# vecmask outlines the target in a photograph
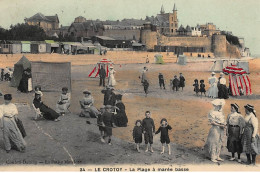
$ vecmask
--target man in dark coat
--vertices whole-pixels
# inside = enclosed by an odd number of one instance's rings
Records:
[[[100,87],[103,83],[103,87],[105,87],[105,84],[106,72],[102,64],[101,67],[101,68],[99,72],[100,81],[99,85]]]
[[[179,87],[181,87],[182,89],[183,92],[183,89],[185,86],[185,79],[183,75],[182,74],[181,72],[180,75],[179,79],[180,83]]]
[[[174,90],[175,88],[177,92],[180,84],[180,82],[176,75],[175,75],[173,80],[172,83],[172,87],[174,88],[172,88],[174,92]]]
[[[159,73],[158,77],[159,79],[159,85],[161,90],[162,87],[162,85],[165,90],[165,86],[164,77],[162,73]]]
[[[115,105],[116,100],[115,96],[114,89],[110,87],[107,87],[101,91],[104,95],[104,100],[103,104],[106,105],[116,106]]]

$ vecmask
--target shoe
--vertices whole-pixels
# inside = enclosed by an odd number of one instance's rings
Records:
[[[111,146],[112,144],[113,143],[109,143],[107,144]]]
[[[152,150],[154,149],[149,150],[151,151],[151,153],[155,152]]]
[[[162,154],[164,154],[164,152],[159,153]]]
[[[242,162],[241,159],[236,160],[239,162],[237,163],[241,163]]]
[[[148,149],[146,149],[145,152],[148,152]]]
[[[138,153],[140,153],[140,150],[137,149]]]
[[[57,122],[60,120],[56,119],[53,121]]]
[[[211,159],[212,162],[217,163],[219,162],[215,159]]]
[[[220,158],[218,158],[215,160],[221,161],[225,161],[219,157]]]
[[[233,161],[236,159],[233,157],[232,157],[228,160]]]

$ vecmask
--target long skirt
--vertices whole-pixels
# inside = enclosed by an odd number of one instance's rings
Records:
[[[253,150],[251,145],[252,141],[253,128],[252,124],[250,124],[246,123],[246,125],[244,129],[243,137],[242,138],[243,152],[245,152],[247,154],[256,154],[254,150]]]
[[[228,151],[232,153],[236,153],[236,152],[240,154],[243,151],[242,144],[240,136],[240,127],[238,126],[232,127],[234,126],[229,126],[228,129],[228,134],[229,134],[227,142],[227,147]]]
[[[114,75],[110,75],[108,79],[108,85],[111,86],[115,86],[116,85],[116,81]]]
[[[220,154],[223,143],[224,133],[224,128],[220,128],[219,126],[212,126],[209,132],[206,143],[205,142],[204,150],[206,151],[206,155],[212,159],[213,160],[218,158]]]
[[[26,145],[26,144],[25,140],[24,140],[20,131],[18,128],[14,119],[14,117],[12,118],[3,117],[3,133],[5,149],[7,150],[11,150],[11,148],[17,149],[17,150],[21,151],[23,147],[24,149]]]
[[[210,87],[208,91],[208,96],[210,97],[217,98],[218,96],[218,90],[217,85],[214,85]]]
[[[228,90],[226,86],[227,85],[222,85],[221,83],[218,88],[218,98],[223,99],[227,99],[228,97]]]
[[[58,104],[57,102],[56,107],[56,112],[59,113],[65,113],[69,112],[68,109],[70,106],[70,102],[66,102],[68,103]]]
[[[43,104],[42,105],[40,108],[40,110],[43,114],[43,117],[48,120],[53,120],[57,119],[60,115],[55,111],[47,106]]]
[[[81,117],[92,118],[96,118],[99,113],[99,112],[94,106],[90,106],[90,107],[85,108],[81,110],[81,112],[79,116]]]

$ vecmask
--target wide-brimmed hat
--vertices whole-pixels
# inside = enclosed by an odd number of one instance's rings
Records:
[[[214,75],[217,73],[213,72],[210,74]]]
[[[230,105],[233,107],[234,107],[237,112],[238,112],[239,108],[239,106],[235,103]]]
[[[5,94],[4,96],[4,100],[12,100],[12,95],[10,94]]]
[[[225,74],[222,72],[220,72],[220,76],[223,76]]]
[[[245,105],[244,107],[251,112],[256,112],[254,110],[254,106],[249,104]]]
[[[67,87],[63,87],[62,90],[63,91],[68,91],[68,88]]]
[[[83,92],[83,94],[91,94],[91,93],[88,89],[84,89]]]
[[[216,99],[211,102],[214,106],[220,106],[218,105],[224,106],[225,104],[225,100],[223,99]]]
[[[111,69],[113,69],[113,66],[108,67]]]

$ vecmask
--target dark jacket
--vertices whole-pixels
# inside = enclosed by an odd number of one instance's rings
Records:
[[[142,126],[137,127],[139,126],[135,126],[133,130],[133,139],[138,138],[142,138],[142,130],[143,132]]]
[[[106,76],[106,72],[104,68],[101,68],[99,72],[100,79],[101,78],[105,78]]]
[[[155,132],[155,127],[154,122],[152,118],[146,118],[144,119],[143,119],[142,123],[143,131],[150,132]]]
[[[162,126],[160,126],[158,130],[157,130],[155,134],[157,134],[161,132],[161,138],[165,138],[169,137],[168,130],[171,130],[173,128],[169,125],[168,125],[164,127]]]

